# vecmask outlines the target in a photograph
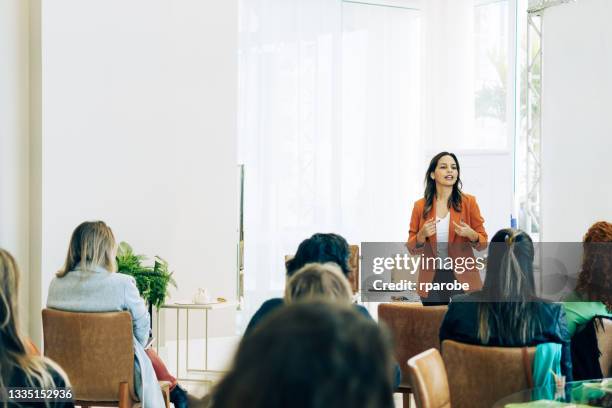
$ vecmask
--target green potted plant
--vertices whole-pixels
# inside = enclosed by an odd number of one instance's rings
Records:
[[[140,294],[145,300],[148,306],[150,315],[154,306],[158,309],[164,304],[166,299],[169,294],[169,284],[176,288],[176,283],[173,277],[173,272],[169,271],[168,264],[165,260],[158,256],[154,256],[154,263],[152,267],[144,265],[146,258],[144,255],[139,255],[135,254],[131,246],[125,242],[121,242],[119,245],[116,258],[118,272],[134,277],[138,289]]]

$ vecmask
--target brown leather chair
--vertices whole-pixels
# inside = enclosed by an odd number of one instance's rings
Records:
[[[599,327],[597,329],[597,335],[598,347],[601,353],[600,360],[601,369],[604,377],[606,378],[612,376],[612,320],[604,318],[602,321],[603,325],[603,329]]]
[[[89,313],[81,313],[44,309],[42,313],[44,338],[44,354],[59,364],[67,373],[73,389],[75,404],[83,407],[96,406],[115,406],[125,408],[139,405],[134,389],[134,354],[131,316],[129,312]],[[164,396],[166,408],[169,408],[169,382],[160,382]]]
[[[385,323],[393,335],[395,358],[400,364],[402,372],[402,382],[396,391],[403,394],[403,407],[409,407],[411,389],[408,368],[403,362],[431,348],[439,349],[439,331],[442,321],[447,310],[447,306],[437,306],[425,307],[417,303],[383,303],[378,306],[378,314],[379,320]]]
[[[354,294],[358,293],[360,285],[360,249],[358,245],[349,245],[350,253],[349,264],[351,268],[352,272],[349,281],[353,290]]]
[[[446,368],[450,390],[451,401],[453,408],[490,408],[497,401],[506,396],[530,387],[531,379],[531,365],[535,352],[535,347],[524,348],[516,347],[495,347],[471,345],[449,340],[445,340],[442,345],[442,353]]]
[[[438,349],[432,348],[415,356],[408,360],[408,369],[417,408],[451,408],[449,386],[444,362]]]
[[[349,245],[350,254],[349,263],[352,273],[349,279],[350,284],[354,294],[358,293],[359,289],[360,273],[360,250],[358,245]],[[285,263],[293,258],[293,255],[285,255]]]

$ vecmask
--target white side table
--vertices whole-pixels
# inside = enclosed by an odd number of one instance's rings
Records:
[[[176,374],[178,380],[193,381],[195,379],[183,378],[179,378],[179,343],[180,327],[179,319],[181,310],[186,310],[186,362],[185,366],[187,372],[210,373],[218,373],[221,371],[208,369],[208,344],[209,340],[208,331],[208,313],[212,310],[239,306],[237,301],[227,301],[223,302],[213,302],[205,304],[200,304],[177,302],[170,304],[163,304],[160,309],[176,309],[176,333],[177,339],[176,362]],[[190,310],[203,310],[205,313],[205,343],[204,370],[198,369],[193,369],[189,368],[189,314]],[[156,351],[159,352],[159,333],[160,329],[159,318],[160,313],[158,311],[156,318]]]

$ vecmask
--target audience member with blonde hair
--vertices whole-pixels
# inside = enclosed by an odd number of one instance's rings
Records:
[[[388,334],[373,321],[356,312],[354,308],[336,303],[310,300],[292,303],[274,312],[248,335],[242,339],[230,370],[214,389],[211,396],[211,408],[281,408],[285,407],[304,408],[393,408],[392,386],[393,370],[392,354]]]
[[[323,264],[315,263],[310,263],[298,270],[295,274],[291,276],[286,285],[285,294],[285,302],[288,304],[300,300],[312,300],[321,299],[328,300],[348,305],[352,303],[352,291],[349,282],[344,276],[340,267],[333,263],[327,263]]]
[[[20,274],[15,260],[9,252],[0,248],[0,396],[2,400],[9,395],[1,395],[9,388],[34,387],[48,389],[66,388],[65,393],[72,392],[65,387],[69,387],[69,383],[65,374],[59,366],[48,359],[32,353],[29,341],[22,336],[19,329],[18,308],[18,297]],[[48,401],[46,405],[50,407],[74,407],[73,401],[69,398],[63,401],[52,402]],[[32,402],[21,403],[17,400],[7,406],[32,406]],[[1,405],[6,408],[6,402]],[[46,404],[40,403],[41,407]]]
[[[117,245],[112,230],[102,221],[81,223],[74,231],[71,238],[65,264],[51,283],[47,300],[47,307],[60,310],[76,312],[98,312],[129,311],[132,317],[135,359],[134,384],[137,395],[146,407],[164,407],[164,400],[151,359],[158,356],[148,354],[144,347],[150,338],[150,317],[144,301],[140,295],[133,278],[116,272],[116,255]],[[187,407],[186,392],[176,385],[170,395],[175,407]],[[153,360],[163,368],[162,360]]]

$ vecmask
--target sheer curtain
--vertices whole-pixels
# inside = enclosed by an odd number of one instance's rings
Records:
[[[370,240],[402,241],[406,239],[411,202],[420,190],[421,168],[416,158],[420,156],[420,12],[409,8],[340,2],[333,0],[242,0],[240,4],[239,99],[239,159],[245,166],[245,311],[242,326],[265,298],[281,295],[284,285],[284,255],[295,253],[298,243],[315,232],[334,232],[344,235],[352,244]]]

